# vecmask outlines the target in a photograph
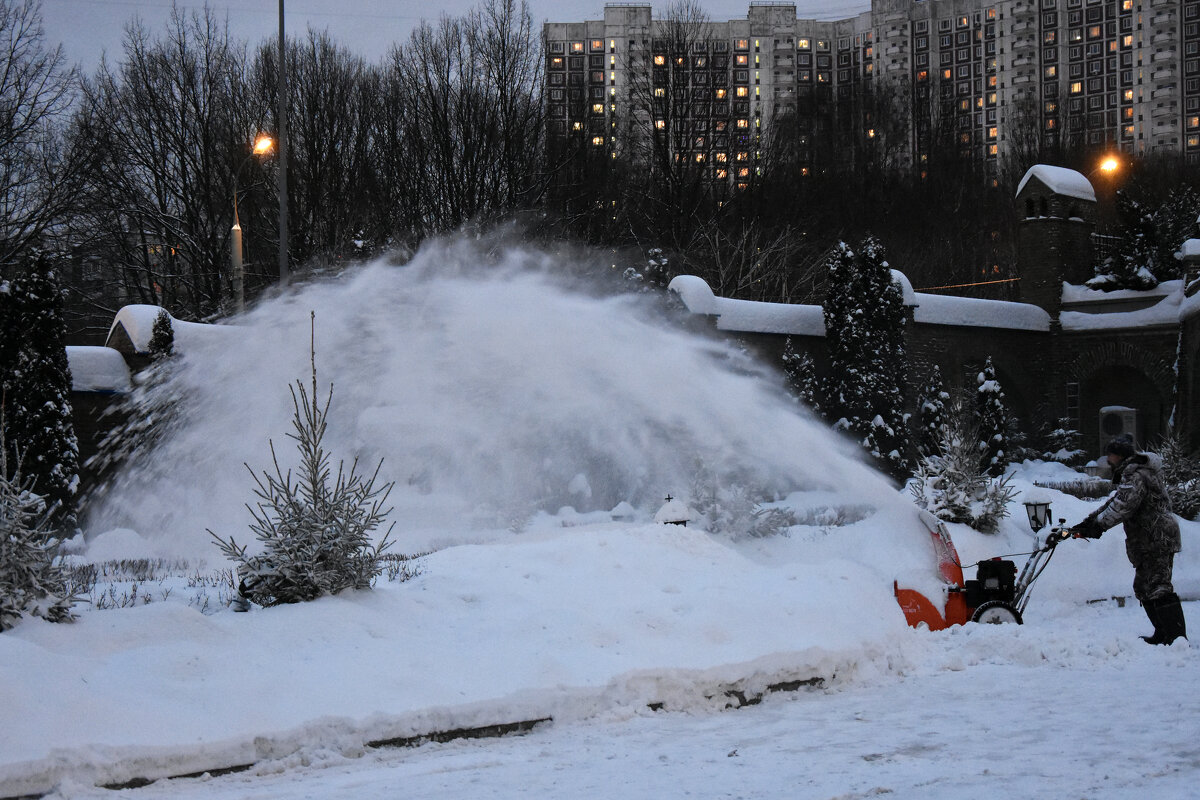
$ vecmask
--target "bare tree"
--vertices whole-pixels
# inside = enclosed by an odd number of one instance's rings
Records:
[[[60,129],[69,111],[71,89],[76,78],[74,71],[64,67],[61,47],[46,48],[39,0],[0,0],[0,155],[0,264],[0,277],[33,245],[39,244],[46,232],[61,218],[75,200],[74,178],[77,164],[64,147]]]

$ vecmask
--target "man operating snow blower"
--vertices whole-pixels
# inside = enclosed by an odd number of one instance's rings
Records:
[[[1149,644],[1172,644],[1178,637],[1186,638],[1185,621],[1179,598],[1172,586],[1173,555],[1181,550],[1180,530],[1174,518],[1161,473],[1162,460],[1157,454],[1138,453],[1129,437],[1118,437],[1109,442],[1104,451],[1112,468],[1115,493],[1102,505],[1069,531],[1076,538],[1099,538],[1104,531],[1124,522],[1127,555],[1135,570],[1133,589],[1154,627],[1153,635],[1140,637]]]

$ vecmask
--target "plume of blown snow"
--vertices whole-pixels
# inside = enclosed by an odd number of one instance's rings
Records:
[[[91,529],[132,528],[169,555],[214,554],[205,528],[246,540],[253,484],[246,465],[256,472],[271,468],[271,440],[284,468],[297,463],[291,432],[292,400],[288,385],[310,377],[310,312],[315,312],[315,344],[319,394],[334,388],[326,444],[333,457],[372,471],[381,458],[380,481],[396,481],[391,500],[402,550],[463,540],[470,530],[505,529],[514,521],[570,505],[580,511],[610,509],[624,501],[652,514],[667,493],[684,498],[698,473],[720,485],[748,486],[769,498],[809,489],[879,504],[898,502],[897,493],[821,423],[806,416],[781,389],[779,379],[732,345],[668,321],[662,305],[650,296],[602,292],[562,277],[571,270],[559,256],[463,237],[430,243],[403,267],[380,261],[342,277],[295,287],[234,321],[235,331],[198,340],[183,354],[170,389],[184,399],[177,427],[119,476],[94,514]]]

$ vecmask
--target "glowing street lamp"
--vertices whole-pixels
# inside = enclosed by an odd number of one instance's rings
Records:
[[[242,231],[238,213],[238,185],[243,168],[256,156],[263,157],[270,153],[274,147],[274,142],[270,136],[261,133],[254,142],[251,153],[245,158],[235,173],[232,196],[233,206],[233,226],[231,232],[231,260],[233,285],[237,310],[240,314],[244,309],[244,273]]]
[[[1109,156],[1102,160],[1096,169],[1110,175],[1120,168],[1120,163],[1116,158]]]

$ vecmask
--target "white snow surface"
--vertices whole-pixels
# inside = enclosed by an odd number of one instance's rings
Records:
[[[830,797],[865,780],[911,787],[897,796],[956,797],[1013,752],[1049,754],[1012,786],[1015,793],[1084,796],[1093,772],[1055,732],[1067,722],[1094,769],[1135,741],[1169,760],[1157,797],[1200,764],[1181,743],[1193,731],[1200,660],[1187,644],[1151,649],[1134,638],[1147,629],[1135,605],[1103,618],[1088,601],[1128,595],[1131,576],[1119,530],[1096,542],[1067,542],[1036,586],[1024,630],[972,627],[935,634],[909,629],[893,596],[893,582],[941,598],[934,548],[909,499],[860,463],[825,426],[797,413],[782,391],[730,348],[659,325],[644,298],[598,296],[564,288],[544,274],[557,266],[521,251],[485,257],[487,246],[457,240],[430,245],[410,267],[375,266],[344,280],[296,288],[240,320],[241,348],[221,348],[199,336],[176,370],[188,420],[113,489],[80,556],[85,562],[138,557],[184,558],[200,573],[223,565],[204,528],[246,540],[251,483],[240,462],[263,466],[270,437],[287,466],[291,379],[307,375],[310,308],[315,310],[319,386],[335,385],[327,444],[336,457],[386,458],[381,477],[393,480],[397,552],[425,552],[417,578],[303,604],[239,613],[194,602],[205,591],[182,579],[143,582],[137,605],[106,610],[84,607],[71,626],[27,619],[0,635],[0,797],[51,792],[62,799],[99,796],[98,785],[256,764],[247,776],[157,784],[121,795],[159,798],[193,788],[209,797],[394,796],[397,784],[416,796],[664,797],[686,785],[707,796],[704,775],[729,795]],[[763,488],[805,523],[766,538],[735,538],[703,528],[612,520],[611,509],[626,501],[646,520],[668,492],[685,497],[698,459],[713,486]],[[525,740],[419,750],[443,761],[400,785],[383,777],[396,764],[366,742],[549,717],[552,727]],[[688,743],[713,748],[730,690],[752,698],[770,685],[824,679],[826,689],[748,713],[718,765],[736,764],[730,750],[744,750],[752,777],[698,765]],[[1023,509],[1016,505],[994,536],[950,526],[963,563],[1033,549]],[[1200,596],[1199,524],[1183,522],[1184,552],[1176,559],[1176,588],[1186,599]],[[1013,487],[1079,478],[1064,466],[1020,466]],[[1097,505],[1046,489],[1056,516],[1076,522]],[[790,791],[803,763],[833,766],[808,793]],[[612,749],[631,766],[623,783],[606,783]],[[657,740],[675,767],[639,781],[658,757]],[[921,790],[931,764],[926,753],[948,781],[932,792]],[[581,502],[581,474],[591,490],[591,506],[575,510],[561,498]],[[500,758],[496,781],[471,769]],[[628,744],[591,745],[610,731]],[[711,733],[679,730],[694,719]]]
[[[1165,298],[1183,289],[1183,281],[1178,279],[1159,283],[1155,288],[1147,290],[1135,290],[1125,289],[1108,292],[1090,288],[1085,285],[1078,285],[1062,282],[1062,300],[1064,304],[1100,302],[1152,297]]]
[[[82,392],[128,392],[132,387],[129,370],[123,356],[117,351],[111,348],[100,346],[68,346],[65,348],[72,379],[72,390]]]
[[[1054,193],[1079,199],[1095,202],[1096,198],[1094,188],[1087,177],[1077,171],[1066,168],[1042,164],[1038,164],[1030,168],[1025,174],[1017,187],[1016,193],[1018,196],[1031,178],[1037,178]]]
[[[1043,309],[1036,305],[1006,301],[918,293],[914,319],[921,323],[1034,331],[1049,331],[1050,315]]]
[[[109,337],[119,324],[123,325],[137,351],[141,353],[148,352],[153,332],[153,325],[159,313],[164,310],[158,305],[134,304],[122,307],[117,313],[110,328]],[[171,324],[174,335],[174,347],[181,352],[188,350],[199,341],[219,338],[226,344],[231,330],[226,326],[181,321],[171,317]]]

